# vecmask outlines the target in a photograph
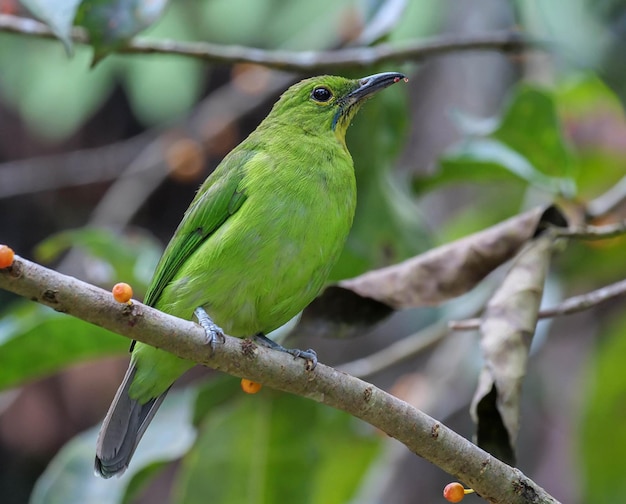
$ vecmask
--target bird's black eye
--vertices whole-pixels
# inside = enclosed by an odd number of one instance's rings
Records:
[[[311,91],[311,96],[315,101],[322,102],[328,102],[332,97],[332,92],[328,88],[324,87],[316,87]]]

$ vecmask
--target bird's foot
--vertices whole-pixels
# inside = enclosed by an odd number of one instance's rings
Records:
[[[209,344],[213,351],[218,341],[222,343],[225,341],[224,331],[217,325],[213,321],[203,307],[198,307],[193,311],[200,325],[204,329],[206,337],[206,344]]]
[[[254,336],[255,340],[260,343],[269,348],[290,354],[295,358],[301,358],[307,360],[307,370],[313,370],[317,365],[318,361],[316,352],[312,349],[303,350],[297,349],[288,349],[268,338],[264,334],[260,333]]]

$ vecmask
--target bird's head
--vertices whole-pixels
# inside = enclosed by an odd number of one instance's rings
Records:
[[[289,122],[300,127],[313,134],[318,133],[333,132],[343,143],[346,131],[352,119],[363,103],[379,91],[405,78],[403,74],[392,72],[385,72],[358,79],[348,79],[343,77],[326,75],[310,78],[297,83],[285,91],[273,108],[267,119],[277,119],[282,123]]]

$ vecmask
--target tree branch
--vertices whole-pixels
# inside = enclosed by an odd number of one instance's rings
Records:
[[[110,293],[94,286],[56,272],[16,256],[13,266],[0,270],[0,287],[32,300],[139,341],[164,349],[178,356],[236,376],[248,378],[279,390],[303,396],[342,410],[369,423],[402,442],[414,453],[427,459],[474,489],[489,502],[514,504],[543,503],[557,503],[554,499],[517,469],[509,467],[443,425],[408,404],[370,384],[321,364],[312,371],[305,370],[302,361],[257,345],[249,340],[229,337],[212,352],[210,346],[205,344],[205,334],[198,324],[173,317],[137,302],[128,305],[115,302]]]
[[[419,61],[425,58],[457,51],[485,50],[507,52],[518,52],[531,47],[540,47],[545,44],[530,41],[518,32],[506,31],[492,34],[457,37],[448,35],[420,41],[414,41],[401,46],[396,46],[389,44],[380,44],[373,47],[357,47],[326,51],[305,51],[267,50],[233,45],[229,46],[204,42],[189,42],[169,40],[155,40],[138,37],[131,40],[127,46],[118,50],[119,53],[132,54],[172,54],[196,58],[215,63],[252,63],[283,70],[306,73],[323,70],[365,68],[382,63],[412,61]],[[46,25],[35,20],[8,15],[0,15],[0,31],[51,39],[57,38]],[[82,28],[74,28],[72,32],[72,41],[88,45],[90,39]]]
[[[81,149],[69,152],[9,161],[0,163],[0,199],[39,192],[113,180],[120,176],[124,169],[146,146],[151,144],[156,140],[157,132],[153,130],[149,130],[126,140],[122,140],[115,143],[98,147]],[[151,166],[142,166],[142,172],[150,170]]]
[[[608,300],[618,297],[626,295],[626,280],[623,280],[581,295],[568,298],[554,307],[547,309],[541,310],[538,315],[539,319],[549,318],[576,313],[590,308]],[[472,318],[470,319],[455,321],[450,321],[448,327],[453,330],[475,330],[479,328],[481,323],[481,318]]]

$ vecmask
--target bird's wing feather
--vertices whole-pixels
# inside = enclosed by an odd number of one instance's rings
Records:
[[[245,165],[255,155],[254,151],[246,150],[236,150],[226,157],[211,176],[201,186],[157,266],[153,279],[144,299],[145,305],[154,306],[166,285],[172,280],[175,274],[200,245],[210,236],[232,215],[240,208],[246,198],[245,194],[240,190],[240,184],[245,173]]]

